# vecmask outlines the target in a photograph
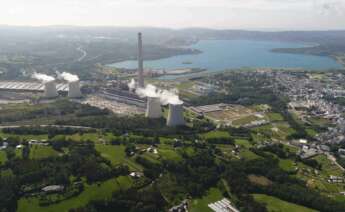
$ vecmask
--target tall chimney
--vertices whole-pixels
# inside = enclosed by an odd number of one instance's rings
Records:
[[[144,83],[143,68],[143,55],[142,50],[143,52],[142,41],[142,34],[140,33],[138,33],[138,85],[141,89],[142,88],[144,87]]]

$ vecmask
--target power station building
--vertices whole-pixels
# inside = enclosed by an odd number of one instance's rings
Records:
[[[146,117],[153,119],[161,118],[162,116],[162,110],[160,100],[158,97],[148,97],[147,104],[146,113]]]
[[[69,82],[68,85],[69,88],[68,95],[69,98],[81,98],[82,96],[82,94],[80,90],[80,82],[78,81],[71,81],[73,82]]]
[[[49,81],[44,83],[44,96],[47,98],[54,98],[58,96],[58,94],[55,81]]]
[[[169,104],[169,111],[167,119],[167,126],[171,127],[182,126],[186,124],[184,119],[183,112],[183,104]]]

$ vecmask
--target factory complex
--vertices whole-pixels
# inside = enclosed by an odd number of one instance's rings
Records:
[[[56,99],[61,95],[66,96],[71,99],[77,99],[82,98],[79,102],[83,104],[88,104],[95,107],[106,108],[115,113],[130,114],[145,114],[146,117],[152,119],[158,119],[163,117],[163,105],[167,105],[169,109],[166,125],[172,127],[185,125],[183,113],[184,110],[183,103],[179,98],[178,94],[174,91],[162,90],[150,84],[145,85],[144,78],[144,71],[142,34],[138,32],[138,67],[136,80],[132,79],[128,84],[124,84],[121,81],[117,82],[118,86],[117,88],[100,84],[98,85],[98,89],[83,95],[81,91],[82,84],[78,76],[65,72],[62,73],[56,72],[56,76],[51,76],[41,73],[33,73],[31,78],[35,80],[25,81],[0,81],[0,90],[6,91],[9,94],[13,93],[13,96],[24,99],[36,99],[35,96],[39,96],[38,101],[46,99],[52,100]],[[14,99],[9,95],[3,95],[4,100],[10,102]]]
[[[11,81],[0,81],[0,91],[7,91],[26,92],[44,92],[45,88],[45,84],[44,83],[36,82],[29,82]],[[59,83],[57,84],[56,85],[56,90],[59,92],[68,92],[69,88],[68,89],[68,84],[64,83]]]

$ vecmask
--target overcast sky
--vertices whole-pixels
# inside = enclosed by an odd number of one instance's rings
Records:
[[[104,26],[149,26],[174,28],[197,27],[220,28],[253,29],[345,29],[345,0],[0,0],[0,25],[74,25],[93,26],[97,25]]]

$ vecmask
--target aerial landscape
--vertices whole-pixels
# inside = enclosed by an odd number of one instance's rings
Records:
[[[345,3],[340,0],[273,1],[269,0],[252,0],[245,2],[234,0],[185,0],[177,1],[135,0],[67,1],[37,0],[29,1],[17,0],[5,1],[0,9],[0,212],[227,212],[345,212],[345,21]]]

